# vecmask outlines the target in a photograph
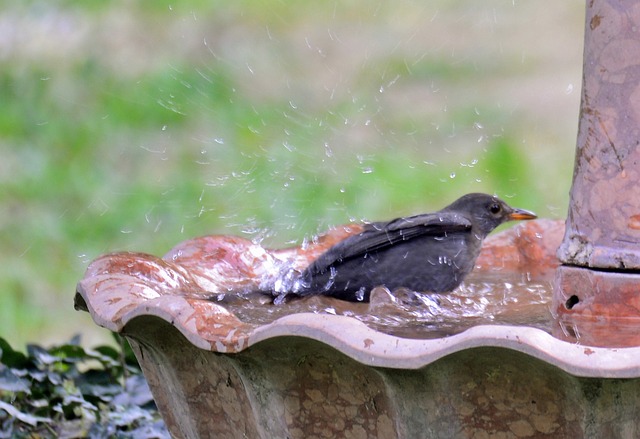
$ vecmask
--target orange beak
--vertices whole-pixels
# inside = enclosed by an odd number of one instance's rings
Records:
[[[510,213],[508,217],[509,220],[531,220],[537,218],[537,216],[535,213],[522,209],[513,209],[513,212]]]

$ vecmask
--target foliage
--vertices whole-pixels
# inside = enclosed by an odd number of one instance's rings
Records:
[[[83,349],[77,337],[67,343],[46,349],[36,345],[28,345],[26,354],[13,349],[5,339],[0,338],[0,438],[75,437],[104,438],[110,437],[165,438],[169,435],[158,413],[147,384],[131,352],[116,349],[110,346],[101,346],[94,349]]]

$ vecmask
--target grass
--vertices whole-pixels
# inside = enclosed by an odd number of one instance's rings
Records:
[[[209,233],[240,234],[276,246],[298,241],[329,226],[363,218],[382,219],[439,208],[461,194],[472,191],[493,192],[544,216],[565,216],[578,111],[578,93],[580,77],[582,3],[530,5],[464,2],[413,2],[371,4],[360,0],[310,6],[305,2],[172,2],[34,2],[8,3],[2,21],[20,26],[0,26],[3,67],[0,76],[1,225],[0,250],[0,334],[16,345],[29,341],[61,341],[80,331],[91,340],[104,338],[86,315],[72,311],[73,288],[91,259],[107,251],[138,250],[161,255],[182,239]],[[544,32],[525,24],[545,22]]]

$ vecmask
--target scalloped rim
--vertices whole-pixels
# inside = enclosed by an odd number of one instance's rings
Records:
[[[609,348],[593,347],[569,343],[558,339],[540,329],[530,327],[499,325],[479,325],[449,337],[433,339],[409,339],[393,336],[373,330],[361,322],[346,316],[342,316],[302,313],[283,317],[272,323],[258,328],[249,336],[249,346],[267,339],[282,336],[299,336],[316,340],[333,347],[349,357],[369,366],[410,369],[422,368],[446,356],[463,350],[481,347],[497,347],[509,349],[527,354],[558,367],[574,376],[612,378],[631,378],[640,377],[640,347],[628,348]]]
[[[446,356],[463,350],[484,347],[499,347],[521,352],[553,365],[575,376],[609,378],[640,378],[640,347],[624,348],[607,348],[586,346],[562,341],[539,329],[530,327],[501,325],[479,325],[452,336],[434,339],[410,339],[393,336],[372,329],[356,319],[346,316],[305,313],[294,314],[280,318],[271,323],[257,327],[244,334],[238,331],[220,340],[208,340],[199,335],[192,325],[184,325],[194,311],[185,299],[163,297],[127,311],[118,322],[109,321],[96,314],[87,300],[90,313],[97,324],[113,331],[122,331],[131,320],[141,316],[154,316],[172,324],[195,346],[202,349],[225,353],[239,352],[268,339],[288,336],[309,338],[326,344],[357,361],[368,366],[402,369],[417,369],[422,368]],[[222,313],[234,318],[225,308],[210,304]],[[77,290],[86,301],[85,291],[81,287]]]
[[[256,327],[241,321],[225,308],[212,302],[206,303],[206,318],[218,319],[217,331],[208,332],[201,326],[211,324],[201,321],[203,308],[194,305],[180,295],[160,296],[138,303],[126,301],[115,315],[96,311],[90,299],[97,293],[94,279],[90,277],[79,281],[77,290],[95,323],[112,331],[126,333],[126,324],[137,317],[151,316],[161,319],[176,327],[193,345],[201,349],[224,353],[239,352],[251,346],[272,338],[288,336],[309,338],[327,344],[360,363],[370,366],[405,369],[419,369],[455,352],[482,347],[496,347],[509,349],[530,355],[576,376],[611,378],[640,378],[640,347],[614,348],[595,347],[570,343],[556,338],[541,329],[523,326],[483,325],[473,327],[453,336],[434,339],[407,339],[386,334],[368,327],[360,321],[350,317],[324,314],[302,313],[285,316],[269,324]],[[511,239],[518,227],[541,227],[549,232],[560,225],[560,221],[537,220],[494,235],[495,246],[513,246],[505,238]]]

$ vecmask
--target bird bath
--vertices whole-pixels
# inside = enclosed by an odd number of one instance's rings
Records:
[[[474,271],[452,295],[426,296],[421,307],[411,308],[397,303],[381,289],[374,293],[371,304],[346,304],[330,298],[311,297],[276,306],[248,293],[234,298],[228,291],[250,291],[284,261],[303,267],[337,241],[359,231],[357,225],[336,228],[303,247],[270,251],[238,237],[209,236],[178,243],[164,258],[138,253],[119,253],[102,256],[92,263],[77,287],[76,308],[89,311],[97,324],[126,336],[135,352],[170,431],[174,437],[263,438],[379,437],[384,438],[448,437],[637,437],[640,433],[640,357],[637,248],[640,212],[637,182],[640,177],[636,143],[622,137],[637,139],[640,113],[635,82],[640,73],[634,23],[640,22],[640,7],[623,11],[603,0],[587,4],[583,97],[576,167],[568,223],[548,220],[532,221],[492,235],[485,242]]]
[[[96,323],[125,336],[132,345],[165,420],[175,437],[426,437],[482,437],[483,432],[502,432],[513,437],[578,437],[590,430],[598,435],[638,426],[633,409],[640,395],[640,380],[613,381],[602,378],[640,377],[640,347],[629,347],[616,328],[566,341],[550,335],[559,331],[566,340],[577,333],[558,329],[551,313],[553,275],[558,264],[555,254],[564,230],[563,222],[537,219],[488,237],[473,273],[454,294],[431,297],[432,305],[411,310],[385,299],[384,290],[375,293],[371,304],[344,302],[328,297],[310,297],[279,305],[265,303],[257,295],[229,301],[227,288],[249,288],[272,264],[284,259],[303,265],[334,242],[358,230],[356,225],[334,229],[306,247],[269,251],[242,239],[228,236],[209,236],[182,242],[163,258],[137,253],[107,254],[92,263],[77,288],[76,307],[89,311]],[[615,394],[630,398],[631,406],[601,409]],[[581,343],[582,337],[597,341],[587,345]]]

